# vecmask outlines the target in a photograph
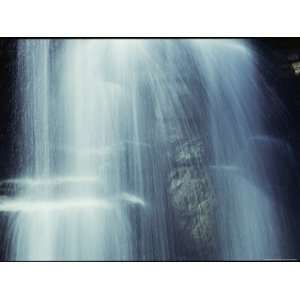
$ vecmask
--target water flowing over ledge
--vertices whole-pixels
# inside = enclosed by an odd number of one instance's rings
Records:
[[[54,40],[41,39],[37,40],[20,40],[18,44],[17,107],[23,123],[20,135],[20,177],[0,181],[0,190],[7,194],[0,197],[0,215],[5,215],[8,220],[7,241],[5,254],[7,260],[152,260],[205,259],[237,260],[242,259],[279,259],[286,256],[285,215],[277,189],[280,182],[276,162],[280,154],[292,159],[293,153],[287,144],[271,136],[266,128],[267,104],[271,102],[277,107],[279,100],[270,96],[269,88],[259,70],[256,53],[246,41],[234,40]]]

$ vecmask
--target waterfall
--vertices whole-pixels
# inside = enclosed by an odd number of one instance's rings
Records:
[[[247,42],[232,40],[212,40],[194,43],[194,48],[197,54],[198,67],[201,72],[206,97],[209,128],[209,137],[212,153],[212,162],[211,169],[214,177],[213,182],[217,199],[217,217],[220,247],[219,258],[227,260],[248,260],[279,259],[284,258],[286,254],[283,250],[285,243],[283,236],[284,221],[282,208],[279,204],[274,182],[279,171],[276,167],[276,148],[266,126],[268,118],[276,108],[280,107],[278,99],[271,94],[269,88],[259,70],[259,63],[257,55]]]
[[[143,43],[135,41],[59,40],[41,40],[19,40],[18,54],[19,66],[18,84],[21,91],[19,100],[22,104],[23,128],[22,159],[22,177],[9,181],[18,187],[16,199],[2,203],[1,210],[9,212],[11,225],[9,229],[11,238],[7,258],[11,260],[119,260],[142,259],[163,259],[168,257],[166,244],[168,239],[164,223],[164,205],[161,200],[163,196],[157,183],[155,190],[151,185],[151,181],[160,180],[160,176],[151,173],[152,157],[155,150],[152,146],[153,133],[147,123],[152,113],[145,104],[141,82],[144,71],[139,65],[143,58]]]
[[[133,40],[27,39],[18,41],[18,114],[22,121],[19,177],[6,180],[0,183],[14,188],[14,196],[0,199],[0,211],[8,217],[6,260],[60,260],[178,260],[175,244],[179,242],[177,227],[183,224],[197,226],[192,222],[206,222],[203,231],[214,224],[213,220],[205,220],[206,216],[193,216],[203,209],[199,204],[208,192],[197,194],[200,177],[208,171],[212,185],[204,188],[214,195],[215,237],[217,251],[211,254],[212,259],[233,260],[279,259],[285,257],[284,246],[284,214],[276,188],[276,149],[285,149],[284,143],[271,135],[267,129],[268,111],[278,105],[258,68],[259,63],[255,52],[247,42],[230,40]],[[176,176],[184,177],[186,156],[194,163],[188,166],[194,190],[188,191],[199,203],[188,204],[189,197],[180,200],[189,210],[180,212],[178,220],[174,217],[171,197],[168,190],[171,170],[179,168]],[[188,150],[193,141],[198,141],[205,148]],[[194,231],[192,237],[208,234]],[[179,148],[180,158],[174,163]],[[178,184],[187,183],[188,176]],[[207,161],[201,155],[208,152]],[[190,211],[193,204],[199,210]]]

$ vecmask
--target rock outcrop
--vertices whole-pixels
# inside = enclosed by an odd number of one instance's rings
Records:
[[[182,143],[178,143],[174,150],[174,157],[173,166],[169,175],[169,197],[174,216],[174,222],[177,229],[176,240],[177,251],[182,259],[192,260],[213,259],[216,246],[215,221],[214,211],[215,199],[208,171],[207,160],[204,142],[198,139]]]

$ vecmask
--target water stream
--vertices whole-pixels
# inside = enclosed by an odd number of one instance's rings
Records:
[[[269,259],[282,257],[281,221],[272,182],[272,170],[267,167],[266,157],[272,160],[272,147],[260,147],[260,143],[271,143],[272,139],[265,131],[264,118],[266,98],[255,55],[250,46],[243,41],[97,40],[19,40],[18,51],[18,85],[21,96],[16,100],[20,103],[22,120],[22,143],[21,173],[18,178],[10,179],[4,183],[19,186],[14,198],[1,200],[0,210],[10,215],[9,232],[10,242],[7,248],[7,260],[164,260],[174,258],[172,230],[168,213],[166,172],[171,165],[169,161],[174,141],[179,144],[196,136],[204,123],[211,156],[212,179],[216,197],[216,211],[219,252],[218,259]]]

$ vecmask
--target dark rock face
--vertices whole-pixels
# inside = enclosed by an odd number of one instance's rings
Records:
[[[176,236],[179,248],[178,252],[181,259],[196,260],[209,259],[213,259],[216,248],[215,218],[214,214],[215,198],[211,183],[209,176],[204,144],[202,140],[193,140],[179,145],[175,147],[174,156],[174,165],[169,175],[169,197],[174,214],[174,222],[178,232]]]
[[[15,156],[16,152],[16,148],[14,136],[18,130],[18,121],[14,99],[16,93],[15,84],[15,76],[17,65],[17,56],[16,54],[17,44],[15,39],[10,39],[0,38],[0,97],[1,101],[0,106],[0,158],[1,156],[0,165],[0,178],[2,179],[10,177],[16,173],[17,165]]]

